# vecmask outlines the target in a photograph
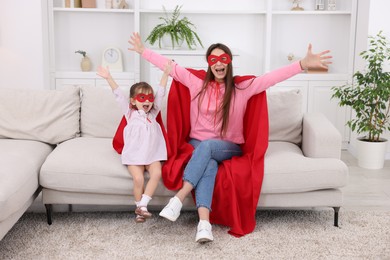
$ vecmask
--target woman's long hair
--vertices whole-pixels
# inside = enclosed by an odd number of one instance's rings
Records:
[[[227,69],[225,79],[224,77],[225,91],[222,102],[219,108],[218,107],[215,115],[217,119],[216,123],[222,122],[220,133],[220,136],[223,137],[226,133],[229,121],[229,114],[231,102],[235,92],[235,86],[233,76],[233,67],[231,61],[226,68]],[[202,87],[199,93],[195,97],[195,98],[199,96],[199,100],[198,105],[200,112],[201,103],[205,95],[207,86],[210,82],[215,80],[214,74],[212,72],[210,66],[208,66],[206,76]],[[232,61],[233,58],[231,50],[225,45],[221,43],[211,44],[206,53],[206,61],[211,52],[215,49],[220,49],[229,55]]]

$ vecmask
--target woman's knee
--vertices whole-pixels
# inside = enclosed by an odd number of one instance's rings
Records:
[[[196,149],[198,151],[202,153],[211,153],[212,149],[212,145],[211,140],[205,140],[201,142],[200,142]]]

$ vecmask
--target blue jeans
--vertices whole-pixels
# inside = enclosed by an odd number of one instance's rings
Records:
[[[232,142],[214,139],[202,141],[191,139],[189,143],[194,147],[194,150],[192,156],[185,169],[183,179],[191,184],[195,190],[196,204],[197,208],[202,207],[207,207],[211,212],[211,205],[216,175],[218,170],[218,163],[231,158],[234,156],[240,156],[242,153],[240,146]]]

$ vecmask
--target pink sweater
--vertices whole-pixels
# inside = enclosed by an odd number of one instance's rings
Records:
[[[198,97],[194,98],[199,92],[203,84],[203,80],[194,75],[186,69],[174,63],[170,74],[173,78],[189,88],[191,99],[191,103],[190,107],[191,115],[190,119],[191,127],[190,137],[203,141],[209,139],[221,139],[230,141],[239,144],[244,143],[243,128],[243,120],[248,100],[253,96],[280,82],[285,80],[303,71],[298,61],[289,65],[275,70],[258,77],[244,81],[236,85],[236,90],[230,108],[230,115],[229,122],[226,134],[222,139],[220,135],[221,122],[215,115],[216,111],[223,99],[223,95],[225,90],[225,85],[214,82],[210,83],[206,90],[206,93],[202,101],[199,110],[198,101]],[[161,69],[163,69],[168,60],[167,58],[148,49],[145,49],[142,55],[145,59]]]

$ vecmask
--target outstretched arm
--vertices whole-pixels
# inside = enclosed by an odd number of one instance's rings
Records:
[[[301,67],[303,70],[319,68],[326,69],[328,68],[328,65],[332,63],[330,60],[333,56],[327,55],[325,55],[331,52],[328,50],[317,53],[316,54],[312,53],[312,46],[313,45],[309,44],[306,55],[300,62]]]
[[[113,90],[117,89],[118,87],[117,83],[115,82],[110,73],[108,67],[106,68],[99,66],[98,68],[97,75],[98,75],[106,80],[112,89]]]
[[[131,36],[128,42],[131,46],[128,50],[137,52],[137,53],[141,54],[143,58],[151,63],[163,71],[164,71],[164,67],[170,59],[164,56],[154,52],[150,49],[146,48],[142,42],[140,35],[135,31]],[[198,90],[202,85],[203,80],[198,78],[186,69],[180,66],[176,63],[172,61],[172,68],[169,75],[186,86],[194,90],[194,92]]]
[[[277,69],[255,78],[254,80],[248,80],[238,84],[238,88],[248,89],[245,92],[246,95],[251,96],[259,93],[280,82],[288,79],[297,74],[302,72],[302,70],[320,68],[328,69],[328,64],[333,63],[329,60],[333,57],[327,54],[331,51],[327,50],[316,54],[312,53],[312,46],[313,45],[309,44],[306,56],[301,60],[299,62],[295,62],[291,64]],[[250,85],[253,85],[254,87],[249,88]]]
[[[165,87],[166,87],[168,79],[168,77],[172,69],[172,62],[170,59],[164,67],[163,74],[160,81],[160,86]]]
[[[172,69],[172,64],[174,63],[170,60],[165,63],[163,70],[163,74],[160,81],[159,87],[156,93],[155,97],[154,108],[155,114],[157,117],[157,113],[161,110],[164,96],[165,96],[167,83],[169,75]]]

